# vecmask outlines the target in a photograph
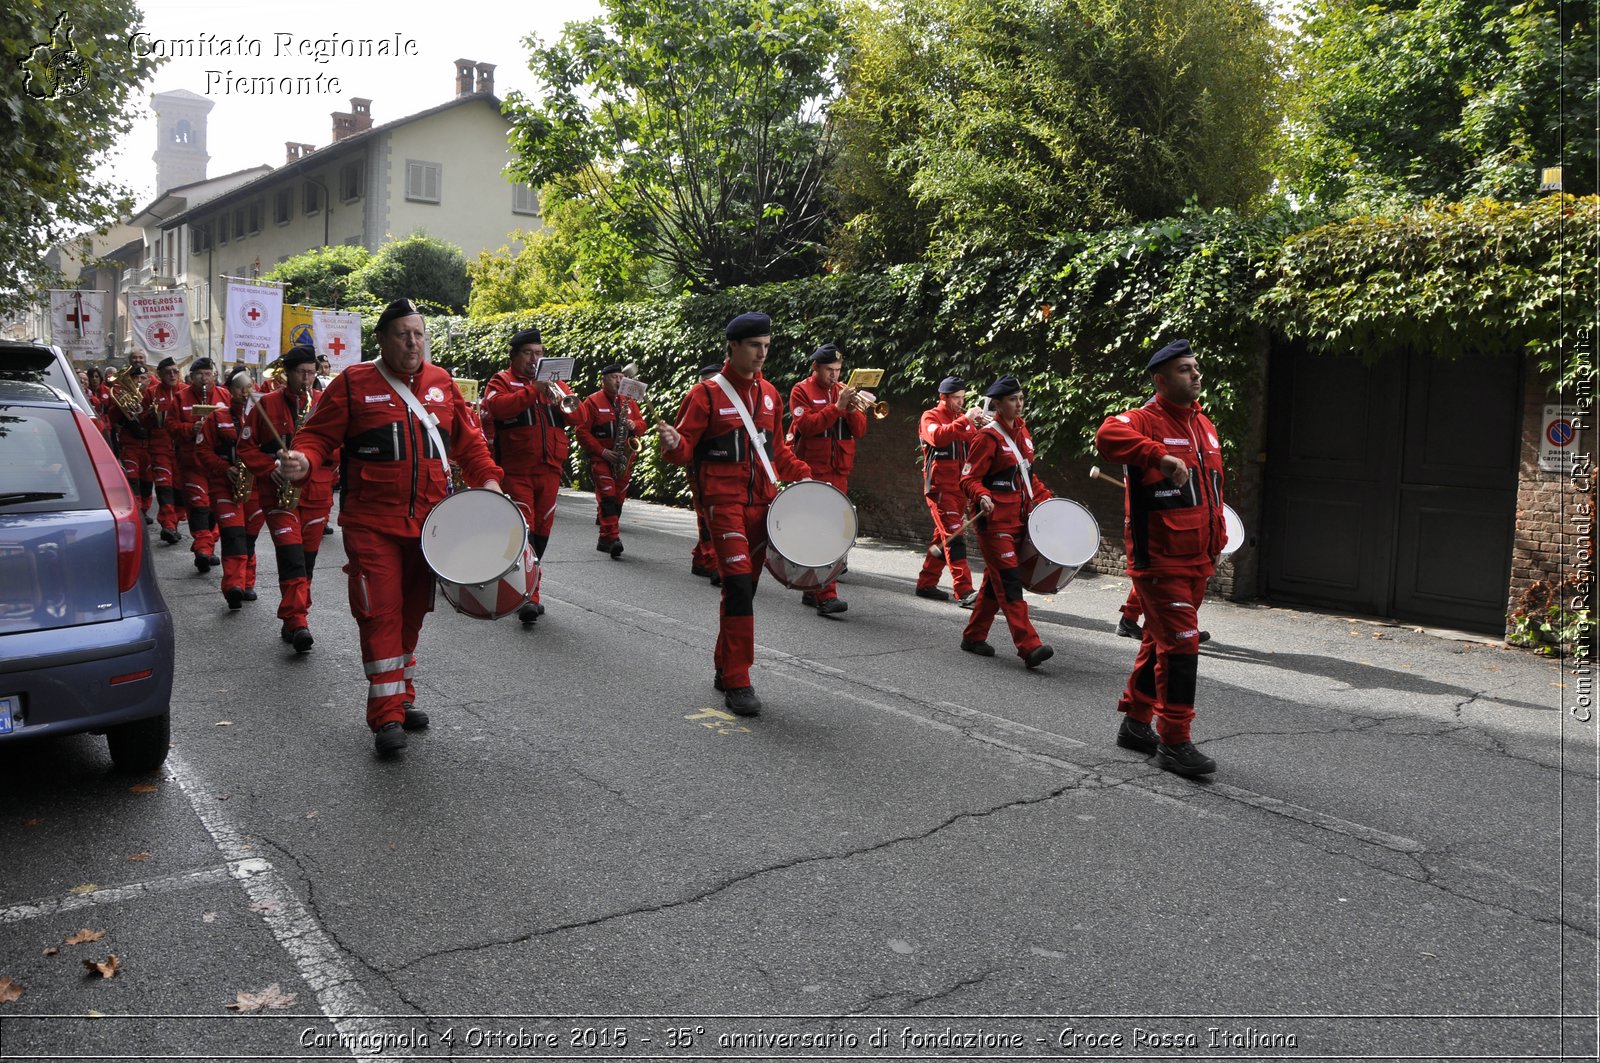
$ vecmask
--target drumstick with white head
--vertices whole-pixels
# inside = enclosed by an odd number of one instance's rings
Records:
[[[1123,480],[1113,474],[1102,471],[1098,466],[1092,466],[1089,472],[1089,478],[1099,480],[1118,489],[1125,489],[1125,484]]]

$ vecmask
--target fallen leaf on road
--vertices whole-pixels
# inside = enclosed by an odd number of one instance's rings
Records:
[[[229,720],[222,720],[216,722],[215,726],[220,727],[224,727],[233,726],[233,721]]]
[[[105,937],[105,932],[81,927],[77,932],[65,939],[65,944],[73,945],[98,941]]]
[[[305,815],[305,819],[313,819],[317,818],[319,814],[317,810],[313,809],[308,811]]]
[[[273,901],[261,901],[250,904],[250,911],[262,913],[277,911],[279,907],[278,903]]]
[[[297,1001],[297,994],[283,992],[278,983],[274,983],[261,990],[254,992],[238,991],[235,1002],[225,1005],[228,1009],[243,1012],[248,1012],[266,1009],[285,1009],[292,1006]]]
[[[138,794],[145,794],[158,792],[159,787],[153,784],[144,783],[134,785],[129,788],[130,792]]]
[[[1386,633],[1380,632],[1373,632],[1371,637],[1375,639],[1386,639],[1389,637]]]
[[[24,828],[30,828],[35,827],[42,823],[42,819],[38,817],[35,817],[26,819],[21,823]]]
[[[7,1003],[15,1001],[23,994],[24,988],[21,984],[14,981],[8,977],[0,977],[0,1003]]]
[[[217,912],[204,912],[201,918],[203,923],[210,924],[215,922],[217,916]]]
[[[71,888],[68,892],[73,895],[82,895],[94,892],[99,888],[97,884],[89,883],[84,883]]]
[[[42,955],[47,956],[52,956],[57,954],[61,951],[59,946],[51,946],[43,950]]]
[[[144,862],[149,860],[151,855],[149,852],[140,852],[129,855],[128,859],[129,861],[138,862]]]
[[[1551,685],[1558,688],[1566,688],[1566,683],[1557,681],[1559,682],[1552,682]]]
[[[98,1019],[104,1017],[104,1013],[92,1009],[85,1013],[90,1019]]]
[[[115,976],[120,968],[120,961],[116,954],[112,953],[103,961],[86,960],[82,961],[85,967],[91,972],[98,972],[101,978],[109,979]]]

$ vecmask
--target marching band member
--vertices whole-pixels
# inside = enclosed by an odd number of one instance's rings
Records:
[[[627,495],[633,461],[633,450],[618,438],[620,424],[626,423],[626,431],[635,441],[645,433],[647,426],[637,404],[618,392],[624,373],[621,365],[611,364],[602,368],[602,389],[585,398],[575,425],[578,440],[589,457],[600,531],[596,549],[618,559],[624,550],[620,537],[620,514]]]
[[[177,526],[181,518],[176,449],[177,436],[184,433],[180,372],[174,359],[169,356],[158,362],[156,380],[147,388],[145,402],[153,416],[154,425],[149,438],[151,469],[158,509],[157,516],[162,541],[174,545],[182,540]]]
[[[1116,740],[1119,746],[1154,756],[1158,768],[1193,777],[1215,772],[1216,762],[1198,750],[1191,740],[1200,638],[1198,612],[1217,557],[1226,541],[1221,450],[1216,430],[1199,405],[1202,375],[1187,340],[1178,339],[1158,350],[1146,365],[1157,390],[1154,402],[1105,419],[1095,440],[1102,458],[1125,466],[1125,542],[1127,570],[1142,605],[1145,619],[1138,656],[1117,708],[1124,714]]]
[[[749,677],[754,655],[753,599],[767,550],[765,515],[777,492],[776,478],[800,480],[811,477],[810,467],[789,448],[782,431],[782,406],[778,390],[760,373],[771,346],[771,319],[763,313],[744,313],[733,318],[725,328],[729,352],[720,373],[691,389],[676,427],[659,421],[663,459],[682,466],[694,462],[723,581],[719,633],[714,655],[714,687],[724,692],[725,706],[737,716],[755,716],[762,708]]]
[[[854,466],[856,441],[865,436],[868,420],[856,401],[858,389],[840,385],[842,358],[837,346],[832,343],[820,345],[811,356],[812,375],[796,383],[791,390],[789,403],[791,419],[788,440],[798,457],[811,468],[813,477],[847,494],[849,475]],[[815,592],[802,592],[802,604],[814,607],[820,616],[846,612],[848,603],[838,598],[836,583],[830,582]]]
[[[981,656],[993,656],[996,650],[985,640],[996,612],[1003,611],[1017,652],[1029,669],[1035,668],[1053,656],[1053,649],[1041,641],[1029,617],[1016,547],[1026,533],[1028,513],[1034,505],[1053,496],[1032,470],[1034,446],[1022,417],[1024,398],[1019,380],[1009,375],[999,378],[984,394],[995,402],[993,420],[972,438],[961,478],[962,491],[981,514],[976,524],[985,566],[983,583],[961,641],[961,650]]]
[[[110,390],[104,379],[104,374],[99,366],[89,366],[86,372],[86,396],[90,401],[96,425],[101,431],[108,444],[115,450],[114,437],[111,427],[111,416],[105,405],[111,401]]]
[[[712,586],[721,587],[721,577],[719,572],[716,552],[712,544],[708,521],[703,500],[700,494],[697,464],[692,458],[687,469],[692,505],[696,515],[697,529],[697,538],[691,554],[691,574],[708,578]],[[720,363],[701,367],[698,379],[703,382],[721,371]],[[692,388],[681,399],[676,421],[681,421],[689,396],[693,392]]]
[[[314,411],[315,351],[308,346],[295,346],[276,362],[283,370],[284,386],[260,396],[239,432],[239,456],[264,489],[261,498],[275,550],[280,586],[280,637],[302,655],[315,645],[308,619],[314,567],[332,500],[337,458],[337,450],[299,488],[271,482],[279,451],[293,446],[295,437]]]
[[[494,458],[505,471],[506,493],[525,511],[530,527],[530,542],[542,561],[552,532],[556,505],[570,447],[566,428],[579,414],[564,414],[558,397],[572,394],[561,382],[538,382],[533,375],[544,350],[538,329],[529,327],[511,336],[509,365],[489,380],[479,407],[493,420]],[[529,603],[519,608],[518,617],[523,624],[533,624],[544,611],[537,590]]]
[[[380,315],[376,330],[380,358],[348,367],[327,390],[295,440],[295,448],[280,451],[278,477],[300,484],[342,452],[345,469],[340,525],[348,558],[349,598],[358,629],[368,688],[365,713],[379,756],[393,755],[407,745],[406,731],[426,728],[429,715],[415,706],[415,651],[424,619],[434,604],[434,577],[423,556],[420,538],[424,520],[451,488],[448,460],[455,459],[469,483],[499,491],[502,473],[490,455],[470,409],[446,369],[424,361],[424,318],[408,299],[392,301]]]
[[[129,404],[137,408],[132,414],[114,396],[109,403],[110,423],[117,442],[117,450],[132,491],[139,499],[140,512],[147,525],[154,522],[148,513],[154,486],[154,476],[151,465],[150,437],[154,430],[153,416],[145,405],[144,399],[148,386],[148,370],[142,362],[134,363],[130,356],[130,362],[112,387],[124,395],[136,395],[136,401],[129,400]]]
[[[220,562],[216,555],[218,531],[210,500],[209,477],[198,456],[198,448],[204,444],[200,432],[201,416],[193,412],[196,405],[226,405],[226,400],[215,383],[215,370],[210,358],[202,357],[191,363],[187,382],[180,390],[180,417],[181,433],[174,433],[179,485],[187,511],[195,567],[204,574]]]
[[[245,601],[257,601],[255,543],[265,520],[258,484],[238,457],[238,425],[250,415],[254,389],[248,369],[236,368],[228,377],[225,402],[211,415],[197,419],[199,444],[194,454],[206,473],[208,492],[221,542],[221,591],[231,610],[238,610]]]
[[[961,487],[961,472],[973,434],[989,422],[989,414],[975,410],[969,415],[965,409],[966,382],[953,375],[940,381],[938,404],[922,413],[918,426],[923,458],[923,493],[933,519],[934,533],[917,579],[915,594],[928,599],[947,600],[949,596],[937,586],[948,562],[955,594],[961,608],[972,609],[976,598],[962,525],[967,503]]]

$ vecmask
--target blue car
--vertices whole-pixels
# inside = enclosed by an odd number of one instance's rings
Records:
[[[46,383],[0,375],[0,745],[51,735],[91,732],[106,734],[111,759],[118,769],[148,773],[164,763],[170,740],[170,703],[174,666],[174,637],[171,617],[158,585],[138,505],[118,462],[88,414]]]

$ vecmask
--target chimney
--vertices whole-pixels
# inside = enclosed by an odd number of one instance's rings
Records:
[[[494,91],[493,73],[495,69],[495,64],[478,62],[476,66],[476,76],[475,93],[486,95],[493,95]]]
[[[475,61],[468,59],[457,59],[455,63],[456,71],[456,96],[460,97],[472,94],[474,90],[473,85],[474,79]]]
[[[352,106],[352,112],[355,122],[355,132],[363,132],[372,128],[371,99],[357,98],[352,97],[350,101]]]
[[[291,163],[308,156],[316,150],[316,145],[294,142],[285,142],[286,153],[285,158],[285,163]]]

